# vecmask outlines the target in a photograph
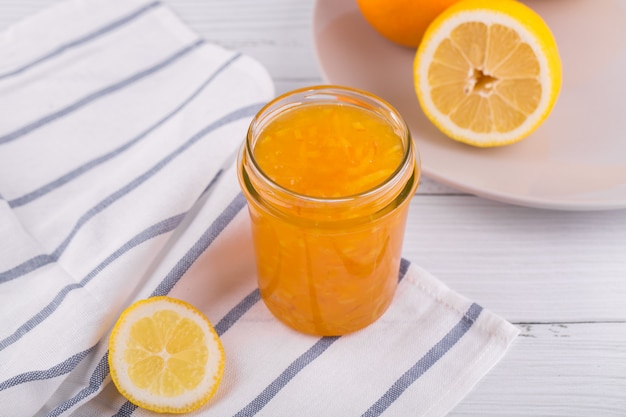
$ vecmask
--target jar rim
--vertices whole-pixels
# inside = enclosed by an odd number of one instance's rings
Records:
[[[350,87],[335,85],[319,85],[293,90],[280,95],[269,102],[259,110],[250,123],[240,154],[240,159],[248,157],[256,175],[261,177],[264,182],[280,193],[291,196],[310,203],[323,204],[339,204],[353,201],[357,199],[366,199],[371,196],[375,196],[393,184],[413,160],[418,181],[421,171],[419,154],[411,136],[408,126],[398,111],[387,101],[366,91]],[[359,106],[374,111],[377,115],[382,115],[380,109],[385,110],[391,118],[384,115],[386,119],[392,119],[396,127],[403,133],[398,135],[402,139],[404,147],[402,159],[394,171],[382,181],[371,188],[358,193],[336,197],[323,197],[313,196],[292,190],[278,183],[266,174],[255,159],[253,149],[253,136],[254,130],[264,119],[276,114],[280,114],[289,109],[298,105],[304,104],[306,100],[311,100],[311,104],[318,103],[336,103],[338,98],[344,98],[345,103]],[[286,100],[297,98],[303,100],[291,103]]]

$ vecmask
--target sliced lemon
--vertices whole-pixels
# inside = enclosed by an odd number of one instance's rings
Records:
[[[110,338],[108,359],[112,380],[122,395],[135,405],[155,412],[180,413],[192,411],[206,403],[215,393],[223,376],[224,362],[224,350],[217,334],[208,319],[198,310],[188,303],[168,297],[154,297],[133,303],[122,313],[114,327]]]
[[[480,147],[498,146],[517,142],[535,131],[548,117],[559,95],[562,80],[561,63],[556,42],[548,26],[536,12],[516,0],[462,0],[447,9],[430,24],[416,53],[414,64],[414,83],[419,102],[426,116],[446,135],[461,142]]]

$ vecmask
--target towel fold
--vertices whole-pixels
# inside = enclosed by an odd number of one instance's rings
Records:
[[[53,416],[153,415],[126,402],[110,381],[106,342],[120,311],[137,299],[166,294],[189,301],[206,314],[222,338],[227,358],[224,379],[215,397],[192,416],[306,416],[397,415],[442,416],[454,407],[507,350],[518,331],[511,324],[444,286],[427,272],[405,260],[399,277],[400,284],[392,306],[378,322],[359,332],[341,337],[318,338],[296,333],[277,322],[261,302],[256,283],[245,198],[240,193],[235,174],[235,157],[252,116],[274,95],[273,85],[265,69],[250,57],[204,42],[160,2],[137,0],[73,0],[62,2],[0,33],[0,410],[2,417]]]

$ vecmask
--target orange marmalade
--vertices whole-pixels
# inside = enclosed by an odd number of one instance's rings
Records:
[[[366,92],[336,87],[318,87],[281,96],[265,107],[253,120],[240,159],[240,182],[249,203],[260,293],[269,310],[279,319],[296,330],[319,335],[340,335],[363,328],[381,316],[390,304],[397,285],[402,243],[409,199],[415,191],[419,178],[417,159],[408,129],[392,107]]]

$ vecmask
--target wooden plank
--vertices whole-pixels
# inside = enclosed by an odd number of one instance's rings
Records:
[[[275,80],[289,84],[293,81],[308,84],[318,84],[321,80],[315,60],[311,27],[313,0],[277,0],[269,1],[247,0],[164,0],[163,3],[169,7],[192,29],[205,39],[226,48],[243,52],[257,59],[268,68]],[[0,31],[11,24],[60,1],[61,0],[0,0]],[[291,88],[279,85],[281,92]]]
[[[314,0],[275,0],[271,1],[245,0],[216,0],[210,1],[188,0],[168,0],[163,3],[171,7],[188,25],[206,39],[229,49],[238,50],[257,59],[268,68],[275,80],[288,83],[294,80],[308,84],[315,84],[321,81],[315,60],[311,27]],[[292,88],[280,86],[279,93]]]
[[[478,385],[450,415],[454,417],[497,416],[572,416],[626,416],[626,253],[626,211],[574,213],[515,207],[463,194],[423,177],[416,196],[412,201],[405,242],[404,256],[428,270],[452,288],[520,326],[522,333],[505,357]],[[311,28],[313,0],[164,0],[189,26],[209,41],[250,55],[267,67],[279,93],[322,82],[315,58]],[[0,0],[0,31],[12,23],[57,2],[53,0]]]
[[[503,359],[448,416],[452,417],[520,417],[524,416],[579,417],[601,416],[606,417],[626,416],[626,322],[620,323],[596,323],[530,324],[523,326],[521,334]]]
[[[515,322],[612,321],[626,320],[626,211],[586,212],[567,212],[544,210],[512,206],[472,196],[451,196],[417,195],[411,202],[404,247],[404,256],[428,270],[452,288],[488,308]]]

